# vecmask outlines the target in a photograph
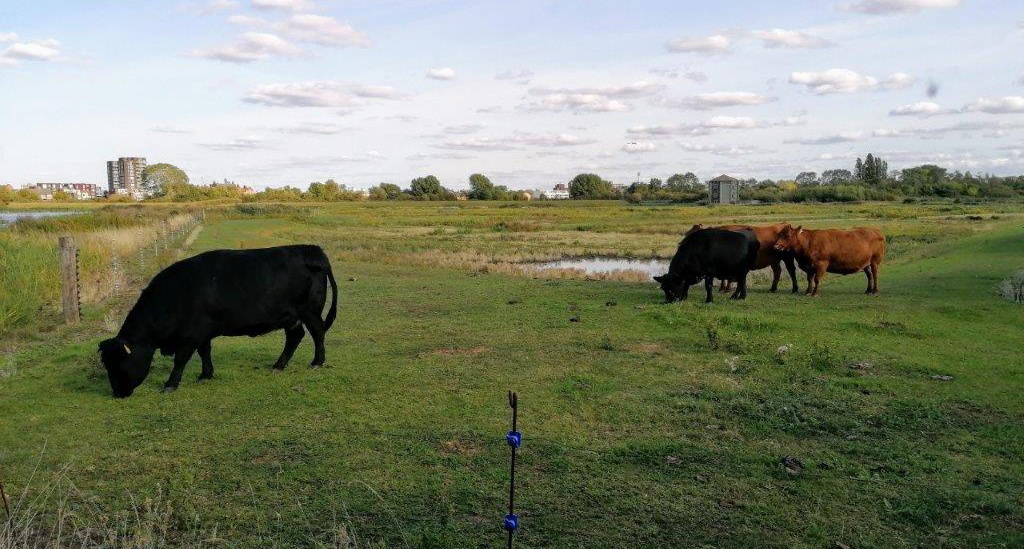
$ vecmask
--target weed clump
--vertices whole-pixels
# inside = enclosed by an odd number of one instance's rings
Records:
[[[1016,303],[1024,303],[1024,269],[1017,271],[1013,276],[1003,280],[999,288],[999,293],[1003,298]]]

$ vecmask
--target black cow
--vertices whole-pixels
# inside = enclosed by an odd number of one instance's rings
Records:
[[[746,278],[756,261],[759,248],[758,239],[752,231],[744,230],[739,231],[709,228],[694,231],[688,234],[679,245],[677,251],[670,264],[668,273],[653,278],[660,283],[668,303],[687,299],[689,287],[704,278],[707,295],[706,302],[711,304],[713,292],[713,279],[737,281],[738,285],[731,299],[744,299],[746,295]]]
[[[211,339],[220,336],[257,336],[281,329],[286,331],[285,347],[273,368],[284,369],[308,328],[314,342],[315,354],[311,367],[323,366],[325,359],[324,336],[336,317],[337,287],[328,258],[318,245],[294,245],[262,249],[210,251],[176,262],[157,274],[143,291],[126,318],[117,336],[99,343],[99,351],[115,397],[127,397],[147,378],[155,350],[174,357],[173,370],[164,387],[164,392],[176,390],[185,366],[197,350],[202,360],[200,380],[212,378]],[[328,281],[331,287],[332,302],[325,319],[321,319]]]

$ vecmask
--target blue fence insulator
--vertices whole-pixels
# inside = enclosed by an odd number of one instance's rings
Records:
[[[504,529],[510,532],[517,530],[519,525],[519,520],[518,515],[514,514],[509,514],[504,517],[503,525]]]
[[[515,431],[509,431],[506,436],[506,440],[509,446],[516,448],[520,447],[522,439],[522,436],[521,432]]]

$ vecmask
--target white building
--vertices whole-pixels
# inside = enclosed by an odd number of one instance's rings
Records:
[[[541,198],[552,200],[559,200],[570,199],[571,197],[567,184],[559,183],[554,186],[553,190],[545,191],[541,191]]]
[[[137,157],[122,157],[117,160],[107,162],[108,188],[108,194],[126,194],[137,200],[151,196],[156,190],[144,188],[142,174],[147,166],[147,158]]]
[[[84,183],[37,183],[23,187],[37,192],[42,200],[52,200],[55,192],[62,191],[67,193],[79,200],[86,200],[95,198],[100,195],[100,188],[98,184]]]

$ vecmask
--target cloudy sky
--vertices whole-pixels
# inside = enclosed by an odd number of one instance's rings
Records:
[[[181,166],[198,182],[227,178],[261,187],[333,178],[356,188],[433,173],[451,188],[464,187],[469,173],[482,172],[515,188],[546,187],[586,170],[619,182],[692,170],[704,179],[723,172],[745,177],[793,178],[800,171],[852,166],[855,157],[871,151],[886,158],[893,169],[929,161],[957,169],[1003,174],[1024,172],[1024,3],[1019,0],[793,0],[781,1],[601,0],[441,1],[413,0],[82,0],[0,0],[0,182],[81,181],[105,183],[105,159],[136,155]]]

